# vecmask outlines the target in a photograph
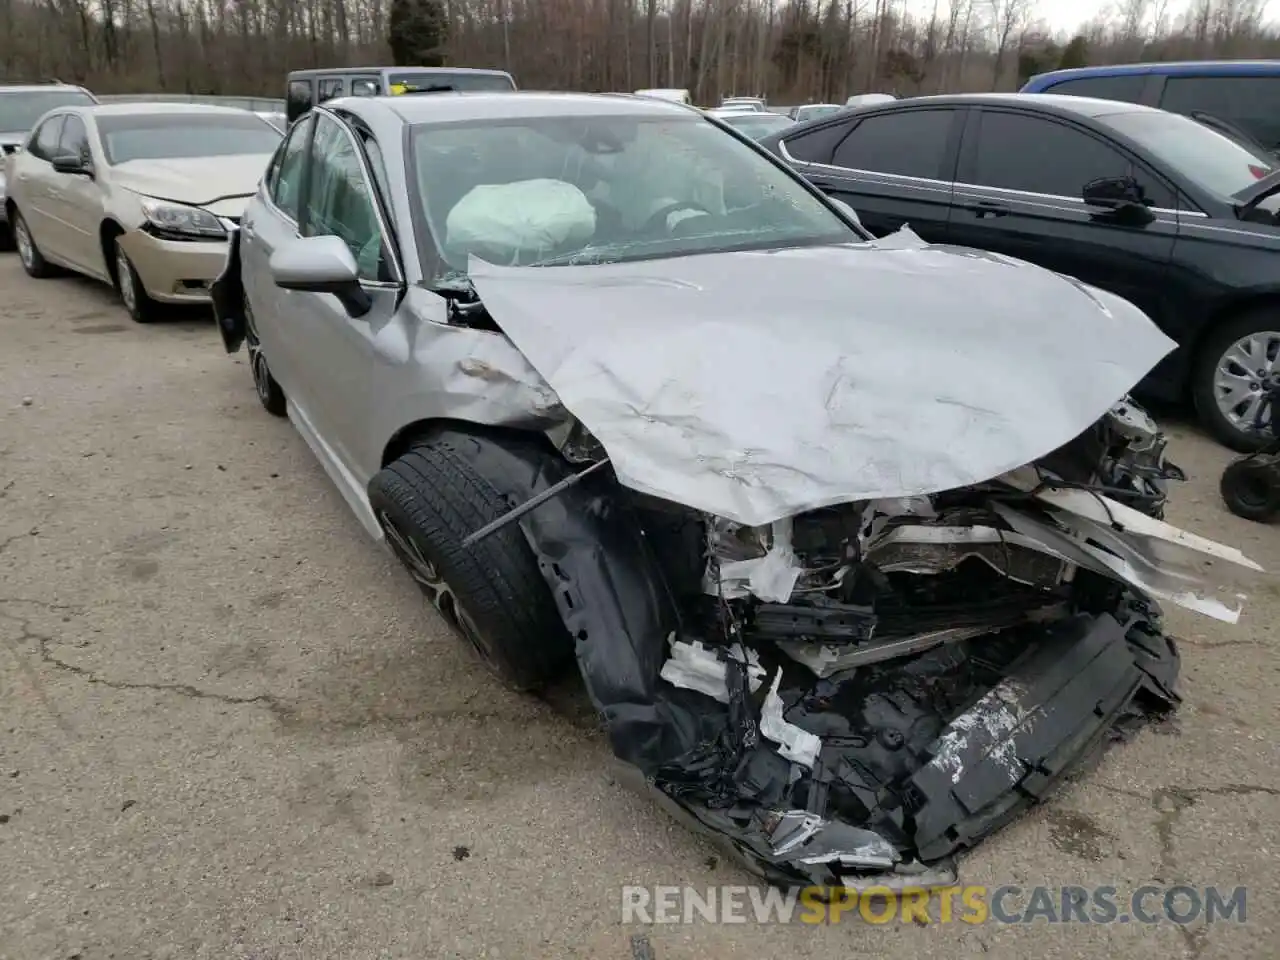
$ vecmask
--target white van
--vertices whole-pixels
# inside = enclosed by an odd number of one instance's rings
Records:
[[[670,89],[661,88],[657,89],[643,89],[635,91],[636,95],[682,103],[688,105],[692,105],[691,95],[687,89]]]

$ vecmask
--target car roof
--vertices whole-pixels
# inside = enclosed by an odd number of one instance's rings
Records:
[[[962,106],[966,105],[1019,106],[1028,107],[1050,113],[1095,117],[1124,113],[1163,112],[1157,108],[1127,102],[1062,94],[1021,93],[990,93],[956,94],[916,97],[860,108],[858,113],[866,115],[873,112],[894,111],[929,105],[943,105]]]
[[[328,101],[323,106],[331,108],[341,107],[359,115],[366,109],[386,109],[407,124],[571,116],[631,115],[635,116],[676,117],[688,116],[696,112],[693,108],[674,101],[624,94],[596,94],[514,91],[481,92],[477,91],[415,94],[377,97],[345,97]]]
[[[169,114],[189,115],[194,114],[243,116],[254,112],[240,107],[168,101],[162,102],[114,101],[86,106],[80,108],[100,117],[105,116],[162,115]]]
[[[312,68],[290,71],[288,77],[327,74],[373,73],[387,71],[393,71],[405,73],[442,73],[510,76],[507,71],[489,68],[403,66],[384,65],[380,66],[362,66],[350,67],[344,66],[325,68]]]
[[[16,84],[0,83],[0,94],[9,93],[27,93],[51,91],[75,91],[89,93],[87,89],[78,85],[72,84],[56,83]]]
[[[1039,87],[1050,82],[1056,83],[1067,79],[1158,74],[1177,76],[1241,76],[1280,75],[1280,60],[1247,60],[1215,61],[1200,61],[1153,62],[1091,66],[1051,71],[1033,76],[1023,89],[1029,92],[1031,87]]]

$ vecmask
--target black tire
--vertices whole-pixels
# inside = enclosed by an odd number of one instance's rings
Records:
[[[573,656],[573,645],[535,558],[518,525],[513,524],[469,548],[462,547],[463,538],[508,511],[510,506],[493,484],[443,440],[422,442],[375,475],[369,483],[369,500],[394,552],[459,633],[473,645],[480,660],[505,683],[519,691],[537,690],[560,676]],[[395,542],[398,534],[432,569],[425,575]],[[446,593],[423,582],[433,574]]]
[[[265,355],[259,346],[254,344],[249,347],[248,354],[257,395],[263,407],[271,414],[278,417],[287,417],[287,399],[282,389],[271,373]]]
[[[41,254],[20,211],[15,206],[12,210],[11,227],[15,245],[18,250],[20,261],[26,273],[33,278],[42,279],[56,276],[57,270]],[[22,235],[25,235],[25,248],[22,240]]]
[[[1198,415],[1203,425],[1220,443],[1237,452],[1248,453],[1258,450],[1271,439],[1268,435],[1238,428],[1219,410],[1214,387],[1214,379],[1220,362],[1229,347],[1242,338],[1252,333],[1271,330],[1280,332],[1280,308],[1264,307],[1247,311],[1229,320],[1208,334],[1193,362],[1190,391]]]
[[[113,243],[115,285],[126,310],[134,321],[140,323],[150,323],[157,319],[160,305],[149,296],[130,260],[116,237]]]
[[[1271,455],[1251,457],[1247,456],[1236,459],[1224,471],[1220,481],[1220,493],[1227,508],[1235,515],[1259,523],[1273,522],[1280,514],[1280,466]]]
[[[287,416],[287,400],[284,391],[272,375],[258,337],[251,307],[246,296],[243,301],[243,309],[245,317],[245,336],[250,364],[256,392],[264,408],[271,414],[281,417]]]

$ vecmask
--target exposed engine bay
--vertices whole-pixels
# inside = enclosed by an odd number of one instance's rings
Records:
[[[1048,794],[1063,778],[1087,767],[1107,744],[1177,706],[1178,651],[1163,629],[1155,594],[1228,621],[1236,615],[1223,601],[1191,598],[1188,555],[1201,551],[1248,568],[1255,565],[1234,551],[1190,536],[1161,522],[1166,482],[1184,477],[1164,455],[1165,439],[1142,409],[1127,397],[1088,432],[1035,464],[983,484],[929,496],[849,503],[815,510],[762,527],[749,527],[620,488],[606,476],[585,481],[529,515],[526,529],[577,642],[583,676],[607,723],[614,748],[678,816],[715,837],[758,874],[776,884],[898,888],[948,884],[956,880],[955,857]],[[608,559],[624,547],[604,537],[565,538],[567,515],[629,517],[662,583],[635,583]],[[580,427],[560,435],[561,452],[570,463],[598,462],[603,452]],[[631,623],[592,623],[591,598],[616,589]]]

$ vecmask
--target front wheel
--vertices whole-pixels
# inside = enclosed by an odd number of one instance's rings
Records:
[[[135,322],[148,323],[156,319],[158,305],[148,294],[129,258],[121,246],[117,237],[115,244],[115,269],[117,290],[128,313]]]
[[[514,689],[525,691],[541,688],[561,674],[573,654],[573,646],[533,554],[516,523],[465,549],[461,540],[510,509],[493,484],[443,439],[419,444],[375,475],[368,485],[369,500],[390,547],[425,594],[468,644],[486,667]]]
[[[1258,412],[1266,404],[1267,385],[1273,375],[1280,372],[1280,309],[1263,308],[1245,313],[1226,322],[1207,337],[1196,358],[1192,374],[1191,391],[1198,415],[1208,431],[1228,448],[1245,454],[1259,450],[1270,440],[1270,415],[1264,411],[1261,424],[1257,424]]]

